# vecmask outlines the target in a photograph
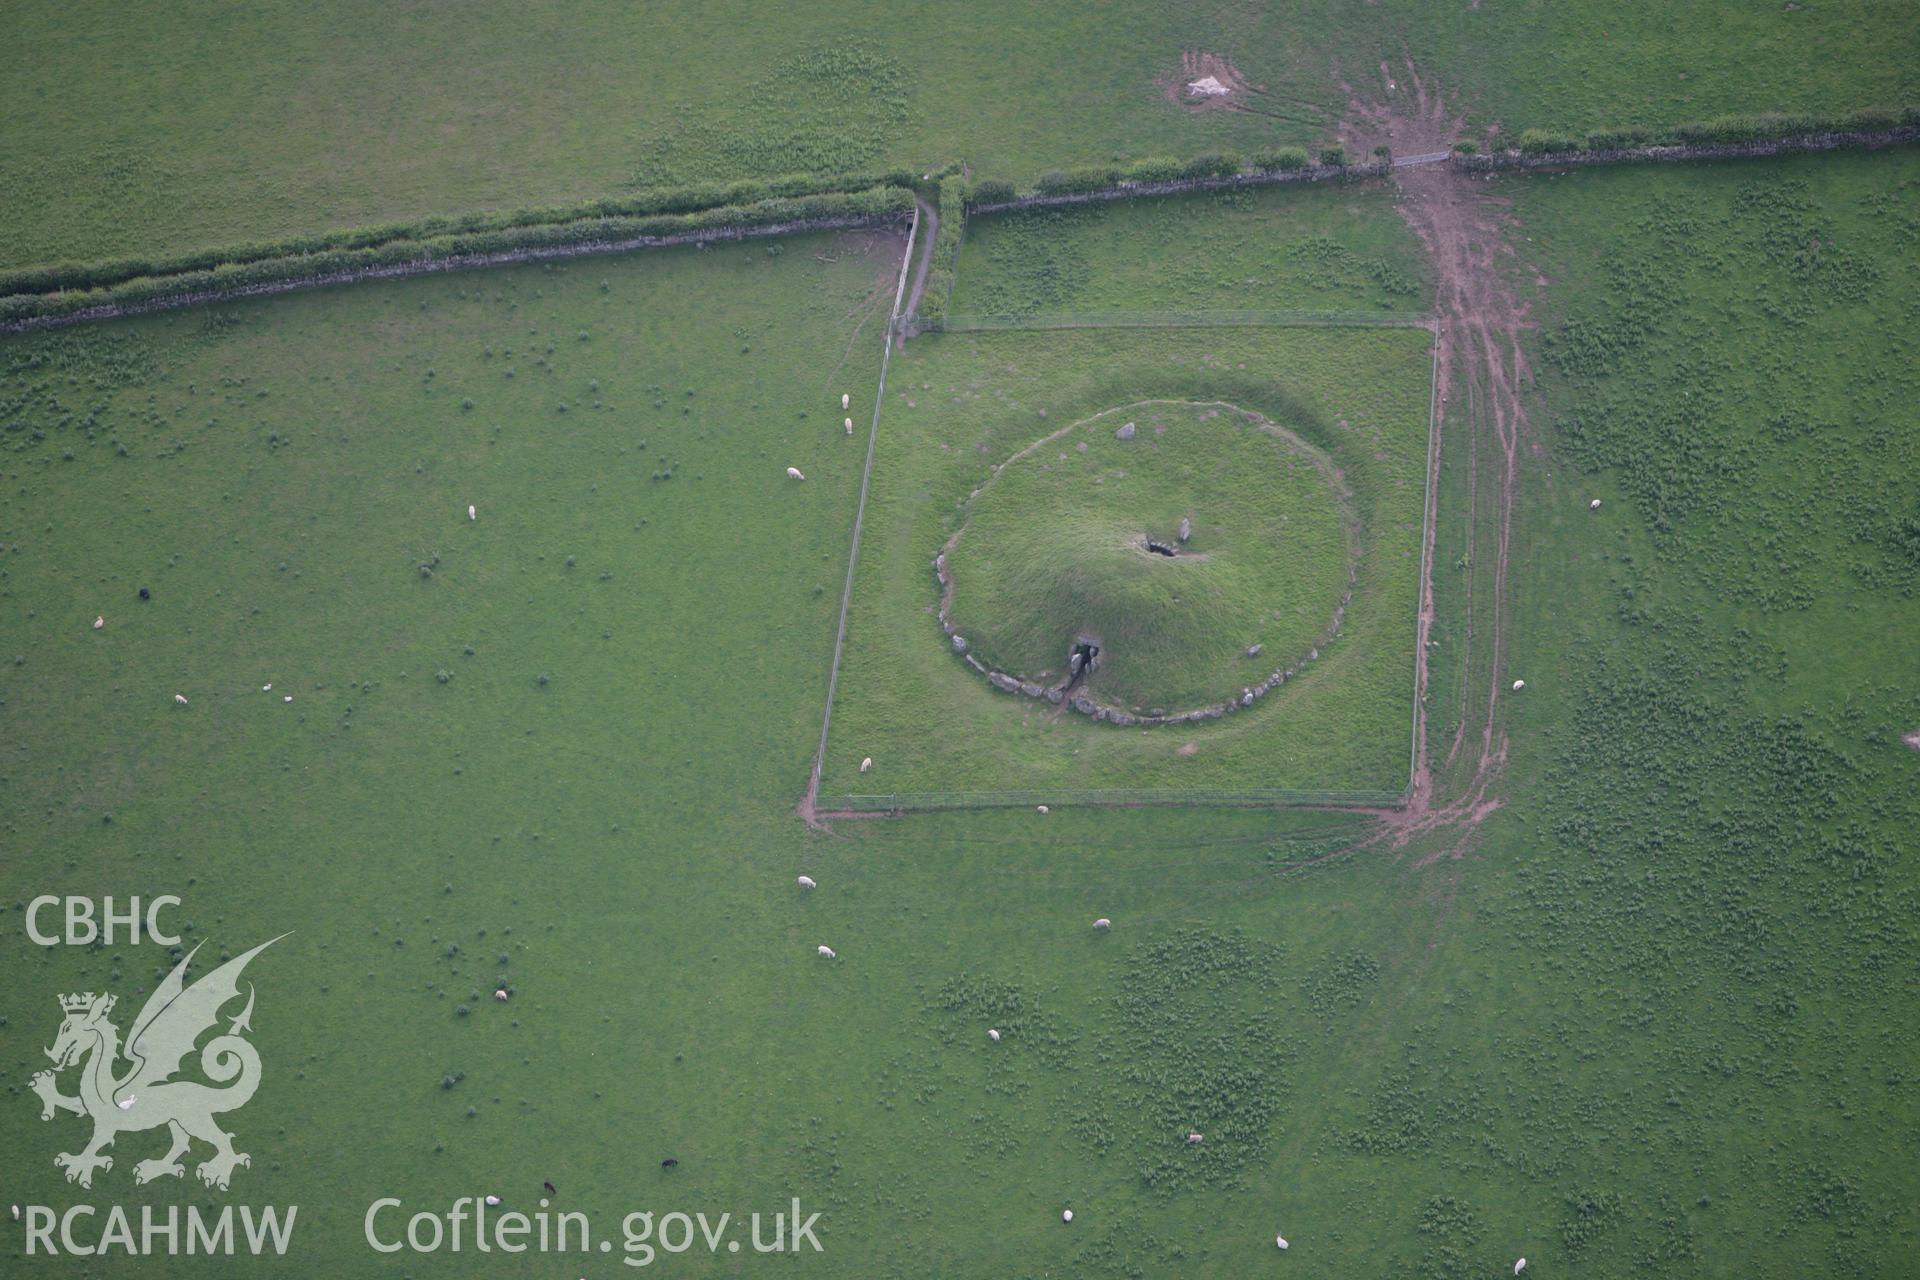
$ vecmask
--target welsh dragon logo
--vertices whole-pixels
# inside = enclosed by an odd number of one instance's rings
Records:
[[[195,1167],[196,1176],[209,1187],[226,1190],[235,1167],[251,1164],[214,1118],[248,1103],[262,1077],[258,1052],[241,1034],[250,1031],[255,992],[249,982],[245,1008],[199,1050],[200,1071],[220,1088],[175,1077],[202,1034],[218,1025],[220,1009],[239,995],[239,978],[246,965],[278,937],[239,955],[187,987],[183,976],[199,947],[188,953],[152,993],[136,1018],[123,1048],[118,1028],[109,1020],[116,997],[90,992],[60,996],[64,1018],[54,1045],[45,1052],[55,1065],[32,1076],[31,1087],[41,1098],[43,1121],[62,1111],[92,1118],[94,1135],[81,1151],[54,1156],[69,1181],[89,1188],[95,1169],[111,1171],[113,1159],[102,1153],[121,1133],[167,1127],[172,1146],[162,1158],[141,1160],[133,1167],[136,1184],[185,1174],[181,1160],[195,1139],[214,1147],[213,1155]],[[80,1067],[78,1096],[58,1092],[56,1073]]]

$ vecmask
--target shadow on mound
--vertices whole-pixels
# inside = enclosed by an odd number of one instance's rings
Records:
[[[1161,400],[1124,404],[1055,431],[1004,461],[963,506],[962,525],[933,560],[942,595],[937,615],[953,652],[994,686],[1120,725],[1189,723],[1243,709],[1303,670],[1338,635],[1356,580],[1361,530],[1343,479],[1327,454],[1264,416],[1227,403]],[[1247,670],[1265,652],[1295,660]],[[1109,418],[1133,418],[1114,431]]]

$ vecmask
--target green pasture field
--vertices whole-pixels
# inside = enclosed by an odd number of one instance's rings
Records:
[[[367,1205],[391,1194],[410,1212],[492,1192],[529,1211],[548,1180],[607,1237],[627,1212],[819,1210],[823,1254],[660,1258],[663,1270],[708,1275],[1247,1276],[1296,1265],[1340,1277],[1549,1276],[1901,1275],[1920,1235],[1915,830],[1920,823],[1920,565],[1919,156],[1887,154],[1498,178],[1537,378],[1515,522],[1506,670],[1486,672],[1485,593],[1468,606],[1462,569],[1490,552],[1488,509],[1465,502],[1464,461],[1491,475],[1492,433],[1457,409],[1441,458],[1432,740],[1443,745],[1468,683],[1525,676],[1497,723],[1505,765],[1488,807],[1406,845],[1352,813],[1190,809],[987,811],[805,826],[794,814],[818,728],[863,454],[840,430],[839,392],[872,406],[898,238],[825,237],[417,279],[0,340],[0,1136],[11,1203],[301,1206],[288,1260],[221,1259],[220,1275],[543,1276],[629,1272],[611,1255],[375,1255],[362,1238]],[[831,29],[761,8],[605,17],[533,5],[486,11],[33,7],[0,38],[0,263],[170,247],[703,176],[962,154],[984,172],[1325,136],[1346,98],[1406,50],[1483,124],[1579,126],[1918,98],[1908,7],[1519,5],[977,13],[964,23],[836,6]],[[1239,328],[925,335],[893,357],[823,795],[876,788],[1245,779],[1403,782],[1430,340],[1419,330]],[[1314,737],[1275,732],[1285,700],[1195,731],[1193,757],[1147,755],[1188,738],[1077,721],[1045,731],[941,651],[930,558],[989,465],[1058,425],[1144,395],[1227,399],[1269,412],[1342,458],[1390,580],[1291,696],[1332,704]],[[228,1193],[131,1177],[162,1137],[130,1134],[88,1191],[60,1179],[85,1122],[42,1123],[27,1084],[58,1024],[57,991],[114,991],[122,1025],[172,959],[153,945],[39,948],[24,938],[28,898],[173,893],[203,961],[291,930],[250,968],[263,1087],[228,1123],[253,1159]],[[1380,189],[1354,187],[981,223],[962,251],[955,312],[1424,306],[1427,279]],[[1282,115],[1184,114],[1151,81],[1196,46],[1230,54]],[[0,1220],[8,1274],[206,1276],[204,1259],[23,1259],[19,1227]],[[1464,768],[1435,751],[1444,801]]]
[[[1275,788],[1398,792],[1408,781],[1419,541],[1424,509],[1432,336],[1423,329],[1252,328],[1022,331],[924,336],[894,357],[822,785],[823,806],[835,795],[1045,789]],[[1060,427],[1139,399],[1221,400],[1262,414],[1329,454],[1351,492],[1360,527],[1359,576],[1341,634],[1307,669],[1244,712],[1198,725],[1123,729],[993,690],[952,653],[935,617],[940,592],[931,562],[964,518],[963,504],[996,464]]]
[[[1267,1006],[1291,1052],[1264,1170],[1223,1211],[1266,1215],[1335,1275],[1503,1274],[1521,1254],[1544,1274],[1755,1276],[1898,1273],[1919,1225],[1908,1153],[1920,1138],[1911,975],[1920,951],[1910,833],[1920,816],[1920,757],[1899,740],[1920,725],[1914,545],[1916,266],[1910,253],[1920,158],[1886,155],[1499,179],[1493,194],[1513,201],[1519,277],[1538,308],[1528,351],[1542,380],[1515,528],[1509,670],[1529,687],[1506,702],[1507,770],[1498,813],[1401,853],[1377,844],[1335,861],[1240,875],[1229,895],[1198,882],[1176,914],[1214,927],[1234,909],[1261,914],[1283,946],[1310,932],[1315,961],[1290,961]],[[1164,919],[1160,885],[1210,861],[1184,845],[1159,868],[1112,877],[1048,863],[1032,909],[1008,920],[990,972],[1016,982],[1015,954],[1045,947],[1047,884],[1088,881],[1082,912]],[[851,826],[862,866],[926,832],[964,832],[974,854],[965,887],[1034,871],[1000,844],[1019,817],[974,813]],[[1081,1275],[1161,1267],[1244,1274],[1261,1263],[1253,1241],[1175,1258],[1163,1228],[1117,1231],[1074,1259]],[[1487,549],[1486,532],[1455,527],[1437,559],[1444,652],[1467,645],[1460,558]],[[1147,814],[1068,812],[1026,817],[1026,829],[1086,828],[1089,844],[1130,848]],[[1242,1061],[1263,1062],[1228,1015],[1230,992],[1194,1000]],[[1198,1081],[1210,1061],[1200,1047],[1140,1065],[1140,1077]],[[1492,447],[1456,416],[1448,460],[1457,522],[1463,446]],[[1108,1149],[1145,1169],[1159,1163],[1152,1123]],[[1233,814],[1183,811],[1191,842],[1218,840]],[[1098,1072],[1060,1087],[1059,1110],[1078,1115],[1071,1097]],[[1436,661],[1436,687],[1457,698],[1457,677]],[[1161,1044],[1142,1030],[1127,1053]]]
[[[366,3],[253,5],[242,18],[202,0],[156,6],[33,0],[9,7],[0,53],[0,267],[206,247],[424,215],[544,204],[687,180],[966,161],[977,174],[1018,179],[1093,160],[1332,141],[1352,95],[1373,99],[1410,91],[1407,55],[1474,129],[1662,124],[1734,111],[1849,108],[1920,101],[1920,28],[1899,0],[1843,5],[1757,5],[1718,0],[1654,7],[1623,0],[1441,5],[1415,0],[1360,6],[1329,0],[1273,5],[1042,6],[999,0],[953,11],[858,0],[774,10],[742,1],[589,7],[542,0],[442,8]],[[1246,111],[1190,110],[1167,99],[1189,51],[1222,55],[1253,88]]]
[[[1558,1272],[1777,1276],[1897,1273],[1919,1224],[1908,1152],[1920,1136],[1911,973],[1920,954],[1912,848],[1920,758],[1899,739],[1920,724],[1916,542],[1916,265],[1909,248],[1920,205],[1920,159],[1897,154],[1500,179],[1491,194],[1511,201],[1521,289],[1538,302],[1528,350],[1541,381],[1514,540],[1510,675],[1529,682],[1506,706],[1503,806],[1465,846],[1466,858],[1410,873],[1445,939],[1420,979],[1400,990],[1405,1024],[1383,1034],[1365,1082],[1349,1079],[1334,1124],[1350,1124],[1353,1178],[1418,1209],[1417,1242],[1400,1260],[1434,1275],[1490,1265],[1500,1227],[1533,1214],[1544,1244],[1510,1250]],[[1449,648],[1460,628],[1460,555],[1488,552],[1485,535],[1441,547],[1436,572]],[[1513,1195],[1552,1193],[1516,1219]]]
[[[1372,29],[1372,57],[1361,67],[1355,50],[1340,66],[1347,83],[1376,95],[1381,91],[1379,61],[1384,58],[1402,96],[1412,89],[1406,70],[1410,62],[1474,135],[1510,136],[1530,126],[1579,133],[1610,126],[1652,127],[1747,111],[1790,111],[1906,104],[1920,95],[1920,33],[1906,0],[1866,0],[1840,8],[1695,0],[1654,7],[1623,0],[1447,5],[1401,0],[1383,22],[1369,9],[1346,9],[1347,20],[1333,19],[1351,40]]]
[[[1165,312],[1295,310],[1422,312],[1431,291],[1418,246],[1392,211],[1392,188],[1380,181],[1287,188],[1254,188],[1107,204],[1052,207],[969,218],[951,310],[956,315],[1023,315],[1140,310]]]
[[[0,1135],[12,1203],[213,1203],[192,1179],[133,1190],[132,1164],[164,1150],[164,1132],[126,1136],[89,1192],[65,1184],[51,1157],[83,1141],[83,1120],[43,1124],[26,1084],[58,1026],[58,991],[115,991],[122,1030],[171,957],[155,945],[39,948],[27,940],[21,908],[35,895],[178,895],[202,963],[291,930],[249,968],[265,1084],[227,1123],[253,1158],[222,1202],[301,1205],[296,1254],[310,1270],[365,1274],[391,1261],[361,1244],[361,1213],[380,1194],[437,1201],[495,1191],[528,1210],[551,1179],[570,1206],[617,1216],[670,1190],[744,1210],[826,1190],[804,1145],[835,1106],[792,1103],[831,1075],[836,1044],[795,984],[828,980],[791,887],[819,845],[792,817],[817,727],[863,451],[841,432],[840,393],[871,404],[902,238],[861,235],[449,275],[0,340],[6,419],[0,509],[0,866],[5,870]],[[469,1256],[410,1260],[394,1274],[472,1274]],[[666,1155],[684,1160],[686,1186],[655,1183]],[[792,1033],[777,1070],[746,1066]],[[132,1273],[204,1275],[185,1259]]]
[[[927,832],[968,844],[964,894],[999,875],[1033,875],[1035,904],[991,926],[1006,931],[988,971],[1032,998],[1015,956],[1051,946],[1046,885],[1075,883],[1083,911],[1167,927],[1169,911],[1203,929],[1254,912],[1283,947],[1311,935],[1314,961],[1290,958],[1265,1007],[1289,1054],[1262,1172],[1218,1202],[1229,1216],[1269,1219],[1334,1275],[1504,1274],[1522,1254],[1540,1274],[1762,1276],[1899,1274],[1919,1226],[1909,1153],[1920,1138],[1912,975],[1920,956],[1911,832],[1920,815],[1920,757],[1900,740],[1920,725],[1915,542],[1916,266],[1911,254],[1920,158],[1884,155],[1499,179],[1493,195],[1513,201],[1519,274],[1538,306],[1528,349],[1541,381],[1515,528],[1509,670],[1529,687],[1503,704],[1508,760],[1497,813],[1404,851],[1372,844],[1340,860],[1240,874],[1231,890],[1183,880],[1235,815],[1188,810],[1162,867],[1115,876],[1008,855],[1006,831],[1074,825],[1092,846],[1130,849],[1146,813],[952,814],[849,827],[864,867]],[[1149,1052],[1133,1076],[1172,1082],[1205,1080],[1213,1048],[1262,1067],[1225,978],[1184,1004],[1220,1032],[1121,1035],[1114,1061]],[[1202,1260],[1145,1224],[1116,1229],[1074,1258],[1076,1275],[1183,1268],[1243,1276],[1262,1264],[1254,1241],[1221,1242]],[[1469,528],[1439,558],[1444,650],[1466,643],[1458,560],[1487,542]],[[1150,1185],[1161,1113],[1142,1106],[1135,1137],[1111,1143]],[[1052,1078],[1036,1069],[1027,1079],[1066,1115],[1102,1071]],[[1200,989],[1233,966],[1171,951],[1159,962]],[[1192,891],[1175,909],[1157,892],[1169,877]],[[1138,1004],[1123,993],[1098,1016],[1120,1020]],[[1045,1128],[1012,1151],[1045,1150]]]

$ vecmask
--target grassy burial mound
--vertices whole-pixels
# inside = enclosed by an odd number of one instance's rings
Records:
[[[1121,708],[1134,715],[1178,715],[1239,700],[1304,662],[1337,625],[1354,572],[1358,527],[1334,465],[1326,454],[1257,413],[1224,403],[1144,401],[1105,411],[1037,441],[1004,463],[970,500],[962,526],[943,550],[946,623],[981,669],[1051,700]]]
[[[944,333],[911,343],[893,361],[822,784],[823,803],[1012,803],[1000,793],[1052,790],[1178,793],[1280,789],[1321,794],[1397,794],[1407,778],[1431,350],[1423,329],[1242,328]],[[1302,663],[1347,593],[1341,502],[1357,517],[1358,568],[1335,640],[1249,708],[1188,723],[1120,729],[1136,705],[1188,717]],[[1106,643],[1090,687],[1048,701],[1081,631],[1092,628]],[[1168,589],[1157,619],[1148,618],[1142,585],[1204,565],[1195,588]],[[1139,539],[1176,539],[1185,515],[1199,566],[1140,550]],[[1096,572],[1106,577],[1097,615],[1068,597]],[[1337,491],[1300,446],[1270,433],[1280,423],[1338,470]],[[1134,654],[1158,688],[1136,695],[1123,685]],[[1033,514],[998,534],[993,509],[1004,501]],[[1069,504],[1075,486],[1113,503],[1110,509]],[[1091,427],[1035,450],[1064,423]],[[943,585],[930,563],[949,544]],[[1106,724],[1068,709],[1083,698]],[[1089,482],[1103,470],[1125,470],[1127,479]],[[942,621],[969,645],[957,657]],[[1246,531],[1279,529],[1264,547]],[[1239,410],[1258,412],[1268,427],[1250,426]],[[1137,426],[1131,442],[1115,435],[1130,420]],[[1165,630],[1163,650],[1142,641]]]

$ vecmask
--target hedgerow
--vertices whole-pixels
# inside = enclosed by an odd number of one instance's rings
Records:
[[[812,217],[862,216],[882,210],[861,205],[864,194],[887,188],[926,187],[916,174],[905,170],[866,174],[807,175],[683,185],[562,205],[433,217],[163,256],[47,265],[0,272],[0,323],[114,304],[446,257],[593,242],[602,239],[672,235],[725,226],[753,227]],[[1735,145],[1837,134],[1879,134],[1920,126],[1920,107],[1867,108],[1831,115],[1810,112],[1733,114],[1659,129],[1597,129],[1581,137],[1533,127],[1518,135],[1517,151],[1528,156],[1628,151],[1644,147]],[[1129,186],[1190,182],[1308,169],[1315,160],[1303,147],[1283,147],[1255,153],[1246,165],[1231,153],[1207,153],[1183,160],[1162,157],[1049,171],[1038,176],[1033,190],[1040,195],[1092,194]],[[1018,198],[1013,183],[984,179],[962,189],[951,165],[935,174],[942,207],[1005,203]],[[1353,159],[1343,146],[1331,145],[1318,152],[1319,165],[1344,170]],[[948,271],[957,252],[958,239],[944,235],[936,270]],[[1471,141],[1453,147],[1464,158],[1476,156]],[[943,227],[958,228],[964,217],[943,217]],[[937,316],[944,307],[944,291],[929,314]],[[796,213],[803,201],[827,202]],[[1378,168],[1389,162],[1377,147]]]
[[[1232,153],[1205,153],[1186,161],[1179,176],[1183,179],[1191,180],[1232,177],[1239,175],[1242,168],[1240,159]]]
[[[1832,115],[1813,112],[1784,113],[1778,112],[1731,114],[1659,128],[1601,128],[1580,137],[1540,128],[1526,129],[1518,136],[1517,151],[1529,155],[1621,151],[1649,147],[1686,147],[1747,144],[1840,134],[1884,134],[1903,127],[1920,126],[1920,105],[1901,109],[1867,108]],[[1455,149],[1472,155],[1471,144],[1460,144]]]
[[[969,206],[1005,203],[1016,199],[1018,194],[1016,186],[1010,181],[995,179],[975,180],[968,193],[968,202]]]
[[[1288,146],[1254,153],[1251,159],[1252,166],[1259,172],[1273,172],[1304,169],[1311,165],[1311,157],[1304,147]]]
[[[1125,181],[1140,183],[1151,183],[1177,181],[1184,176],[1184,163],[1177,159],[1162,157],[1141,159],[1127,166],[1123,176]]]
[[[1580,141],[1569,136],[1557,134],[1537,128],[1531,128],[1522,132],[1519,138],[1519,149],[1526,154],[1554,153],[1580,149]]]
[[[646,216],[603,216],[562,223],[542,223],[466,231],[418,239],[392,240],[364,248],[341,248],[242,262],[222,262],[211,267],[128,279],[109,286],[52,293],[21,293],[0,299],[0,324],[38,317],[64,315],[97,307],[135,305],[166,297],[224,291],[256,285],[332,277],[368,269],[526,250],[676,236],[833,219],[905,216],[913,209],[911,192],[902,187],[876,187],[863,191],[765,199],[751,205],[722,205],[687,213]]]
[[[1026,196],[1053,196],[1123,194],[1134,187],[1157,187],[1251,178],[1256,176],[1312,169],[1316,161],[1305,148],[1290,146],[1259,151],[1244,159],[1230,152],[1208,152],[1189,158],[1147,157],[1121,165],[1096,165],[1050,170],[1039,175],[1028,192],[1005,180],[976,180],[966,197],[969,207],[1012,203]],[[1344,148],[1335,146],[1321,152],[1317,162],[1327,169],[1346,169],[1352,161]],[[1356,173],[1384,173],[1390,154],[1376,148],[1376,161],[1356,167]]]
[[[1087,166],[1066,170],[1053,170],[1042,174],[1036,179],[1035,190],[1042,194],[1088,193],[1104,190],[1117,185],[1123,176],[1124,171],[1114,166]]]
[[[900,171],[869,174],[801,175],[643,190],[627,196],[605,197],[563,205],[431,217],[241,245],[192,250],[159,257],[130,257],[90,263],[61,263],[0,272],[0,296],[102,288],[138,278],[186,274],[225,266],[345,250],[363,250],[405,242],[425,242],[453,235],[572,224],[597,219],[695,213],[715,209],[753,206],[769,201],[912,185],[916,174]]]

